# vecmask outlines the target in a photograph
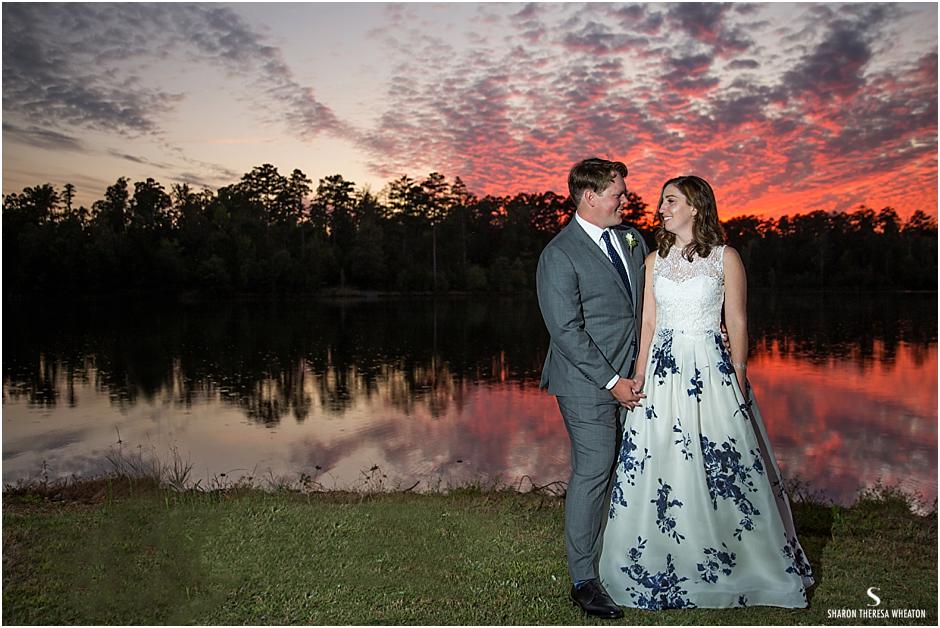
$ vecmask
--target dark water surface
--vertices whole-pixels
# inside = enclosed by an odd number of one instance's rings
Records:
[[[355,302],[207,303],[194,305],[5,303],[3,310],[3,482],[28,478],[94,474],[109,470],[115,453],[172,460],[174,451],[193,464],[191,482],[234,481],[240,477],[297,479],[303,472],[327,488],[416,487],[424,490],[497,479],[523,487],[568,479],[569,443],[554,398],[536,388],[548,340],[533,296],[506,299],[465,298],[376,300]],[[861,489],[882,481],[932,502],[937,496],[937,299],[936,293],[887,295],[822,294],[752,295],[750,305],[751,356],[748,372],[784,475],[798,478],[839,503],[850,503]]]

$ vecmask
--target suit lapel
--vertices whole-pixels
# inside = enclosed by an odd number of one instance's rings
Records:
[[[610,260],[601,250],[597,243],[593,241],[580,225],[579,226],[573,216],[567,228],[574,230],[574,237],[578,239],[594,258],[606,268],[612,279],[620,289],[624,296],[633,306],[635,301],[631,299],[623,282]],[[632,255],[627,255],[628,263],[632,263],[630,259]],[[621,243],[626,246],[622,238]],[[622,249],[626,252],[628,248]]]
[[[631,247],[626,236],[631,233],[625,229],[614,229],[621,244],[621,248],[625,255],[631,281],[631,289],[634,295],[633,303],[635,311],[635,315],[639,315],[638,306],[640,301],[638,296],[642,295],[644,278],[642,268],[643,259],[638,259],[638,242]]]

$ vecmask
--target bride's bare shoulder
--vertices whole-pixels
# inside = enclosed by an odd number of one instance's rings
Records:
[[[724,246],[722,252],[722,264],[725,275],[744,272],[744,266],[741,257],[736,249],[730,246]]]
[[[730,258],[730,260],[740,262],[741,258],[737,250],[733,247],[729,245],[722,245],[721,250],[722,258],[726,263]]]

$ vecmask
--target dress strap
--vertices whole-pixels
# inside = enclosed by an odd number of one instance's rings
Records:
[[[727,246],[722,244],[715,247],[709,257],[716,276],[722,278],[724,277],[723,257]]]

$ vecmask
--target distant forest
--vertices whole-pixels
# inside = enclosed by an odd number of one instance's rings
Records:
[[[31,295],[186,294],[205,295],[262,294],[280,295],[321,293],[344,289],[413,292],[472,291],[503,292],[534,290],[535,269],[540,251],[565,224],[573,210],[566,197],[552,192],[476,197],[457,176],[452,182],[436,172],[419,181],[406,176],[391,181],[377,194],[337,175],[321,178],[316,186],[298,169],[285,176],[268,163],[244,175],[240,181],[213,192],[175,183],[168,191],[152,178],[132,184],[122,176],[90,208],[74,206],[75,186],[67,184],[60,190],[47,183],[2,198],[3,296]],[[876,211],[862,205],[853,212],[813,212],[771,219],[743,215],[723,222],[729,243],[741,252],[752,289],[937,289],[937,221],[919,208],[904,222],[891,206]],[[652,247],[654,227],[650,208],[637,194],[631,193],[623,219],[638,227]]]

